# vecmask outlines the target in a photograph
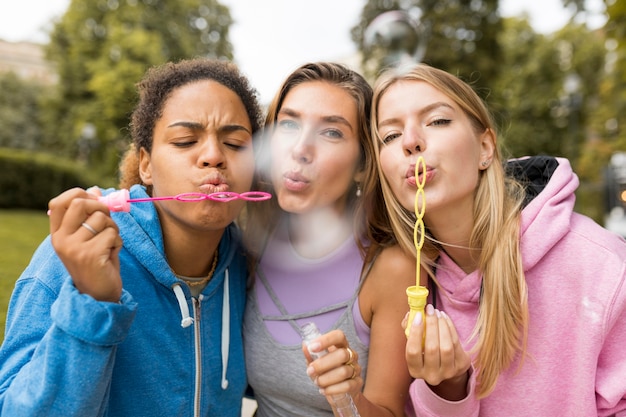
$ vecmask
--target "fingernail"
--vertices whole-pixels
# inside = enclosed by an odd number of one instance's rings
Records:
[[[440,313],[442,317],[447,319],[448,318],[447,314],[443,311],[440,312]]]
[[[441,312],[437,309],[435,309],[435,313],[438,318],[441,318],[442,317]]]
[[[308,366],[306,370],[307,375],[310,377],[312,377],[314,375],[315,371],[314,367],[310,366]]]
[[[428,304],[426,308],[426,314],[430,316],[434,315],[435,311],[435,310],[432,304]]]
[[[319,352],[321,345],[319,342],[312,342],[308,344],[308,348],[309,352],[313,352],[314,353]]]
[[[418,314],[420,313],[417,314],[416,313],[412,323],[413,326],[417,326],[421,325],[423,319],[422,314]]]

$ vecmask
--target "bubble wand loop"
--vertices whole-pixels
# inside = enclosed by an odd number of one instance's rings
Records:
[[[424,188],[426,180],[426,168],[425,161],[421,155],[416,162],[415,171],[417,190],[414,203],[414,209],[416,216],[413,239],[416,250],[416,286],[420,286],[420,271],[421,251],[424,241],[424,225],[423,218],[425,211],[426,204],[425,203],[425,195]],[[420,166],[421,168],[422,176],[419,177]],[[421,196],[421,207],[419,207],[419,202]],[[418,232],[419,234],[419,240],[418,237]]]
[[[415,197],[414,208],[416,216],[413,239],[416,250],[416,282],[415,286],[408,287],[406,291],[410,310],[405,331],[406,336],[409,336],[411,326],[416,314],[422,314],[422,323],[424,323],[424,310],[429,292],[427,288],[420,285],[421,259],[421,251],[425,237],[425,229],[423,219],[425,211],[425,194],[424,189],[426,181],[426,165],[423,157],[419,156],[416,162],[415,169],[415,174],[417,189]],[[420,170],[423,175],[419,176]],[[421,198],[421,208],[419,204]]]

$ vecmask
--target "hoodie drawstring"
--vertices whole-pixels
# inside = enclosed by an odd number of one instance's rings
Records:
[[[221,349],[222,359],[222,369],[221,388],[224,390],[228,388],[229,383],[226,377],[229,357],[230,333],[230,303],[229,280],[229,271],[226,267],[225,274],[223,297],[222,320]],[[184,328],[189,327],[194,321],[189,312],[188,304],[180,283],[175,283],[172,287],[178,302],[182,318],[181,325]]]
[[[228,381],[226,377],[229,355],[230,333],[230,310],[229,287],[229,271],[226,267],[225,274],[222,316],[222,334],[221,341],[222,363],[222,377],[221,386],[224,391],[228,386]]]
[[[190,317],[188,305],[186,300],[185,295],[179,283],[175,283],[173,286],[173,290],[177,299],[181,313],[182,317],[181,326],[184,328],[189,327],[194,321],[192,317]]]

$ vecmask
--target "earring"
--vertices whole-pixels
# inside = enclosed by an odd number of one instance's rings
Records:
[[[489,164],[489,161],[483,161],[482,163],[481,161],[481,166],[486,168]]]
[[[362,192],[361,188],[360,183],[356,183],[357,190],[356,191],[356,196],[357,198],[361,197],[362,193]]]

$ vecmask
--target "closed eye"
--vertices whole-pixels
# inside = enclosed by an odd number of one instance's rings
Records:
[[[451,121],[450,119],[440,118],[441,119],[437,119],[430,123],[429,125],[439,126],[448,125],[452,122]]]
[[[391,142],[397,138],[401,136],[401,133],[391,133],[384,135],[381,140],[383,144],[387,144]]]

